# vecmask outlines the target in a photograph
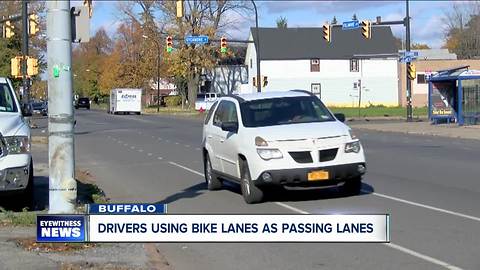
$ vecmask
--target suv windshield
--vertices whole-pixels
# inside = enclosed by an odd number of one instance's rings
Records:
[[[240,104],[243,123],[245,127],[255,127],[279,125],[288,124],[317,122],[334,121],[335,119],[319,99],[312,97],[298,96],[300,97],[291,97],[267,99],[256,100],[244,102]]]
[[[0,112],[17,112],[17,110],[12,91],[11,91],[9,86],[8,85],[8,84],[4,83],[0,84]]]

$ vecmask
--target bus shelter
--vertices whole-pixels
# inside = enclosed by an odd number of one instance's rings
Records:
[[[429,119],[433,124],[444,123],[456,123],[459,125],[472,125],[480,123],[480,70],[469,70],[467,66],[457,68],[439,71],[429,77],[428,97],[429,113]]]

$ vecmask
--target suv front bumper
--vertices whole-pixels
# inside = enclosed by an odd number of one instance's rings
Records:
[[[310,186],[328,186],[335,185],[341,182],[343,182],[362,176],[366,171],[366,163],[362,162],[360,163],[355,163],[321,167],[299,168],[289,169],[271,170],[263,171],[260,175],[254,182],[256,186],[269,185],[303,186],[307,187]],[[329,178],[324,180],[308,181],[308,173],[318,170],[327,171],[329,175]],[[268,173],[271,177],[265,177]]]
[[[31,165],[30,167],[31,158],[30,154],[17,154],[13,155],[8,155],[0,160],[0,195],[4,192],[11,191],[20,191],[25,189],[28,185],[29,177],[32,172],[30,171]]]

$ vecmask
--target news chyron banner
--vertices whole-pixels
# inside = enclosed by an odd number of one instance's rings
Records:
[[[167,214],[167,205],[159,204],[92,204],[87,206],[87,213],[83,215],[37,215],[37,242],[44,242],[366,242],[383,243],[390,242],[390,218],[388,214],[337,214],[333,215],[321,214],[205,214]]]

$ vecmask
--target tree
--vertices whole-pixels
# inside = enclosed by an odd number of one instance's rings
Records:
[[[412,49],[431,49],[431,47],[426,44],[418,43],[412,43],[411,48]]]
[[[445,43],[443,47],[457,54],[458,58],[465,59],[475,58],[480,56],[480,1],[473,1],[466,3],[453,3],[452,8],[445,12],[444,21],[446,26],[445,33]]]
[[[277,18],[276,22],[277,28],[279,28],[286,29],[288,25],[287,23],[287,19],[288,18],[280,16],[282,17]]]

